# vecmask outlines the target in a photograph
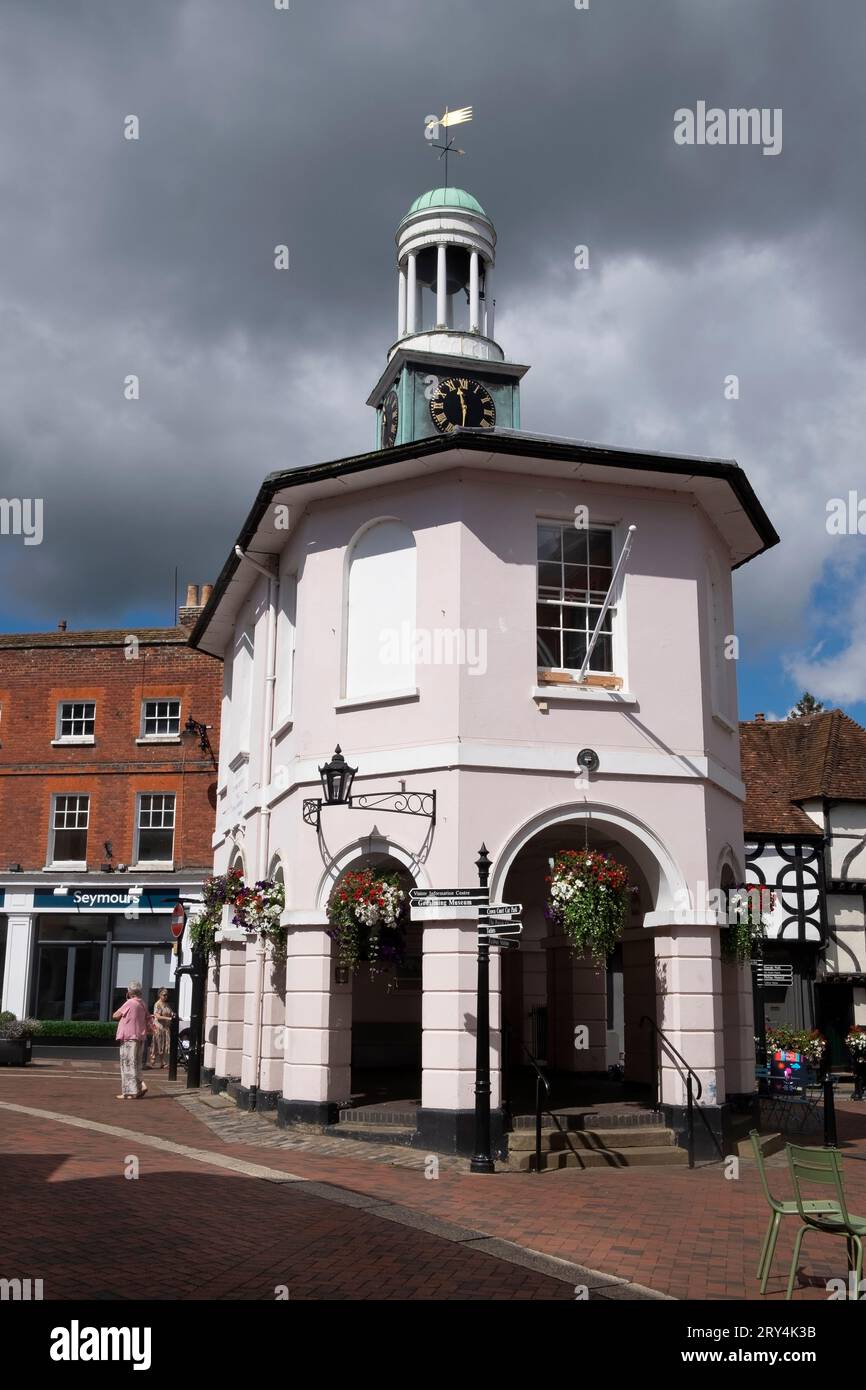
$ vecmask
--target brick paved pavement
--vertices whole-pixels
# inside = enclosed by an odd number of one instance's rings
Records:
[[[680,1298],[759,1298],[754,1272],[768,1214],[753,1164],[742,1163],[737,1180],[726,1179],[720,1164],[697,1169],[567,1170],[539,1175],[470,1176],[459,1163],[441,1163],[438,1180],[428,1180],[416,1157],[398,1149],[366,1156],[362,1144],[316,1136],[282,1135],[260,1117],[229,1112],[230,1134],[219,1134],[219,1111],[159,1080],[150,1082],[154,1094],[141,1102],[116,1103],[114,1075],[62,1073],[57,1067],[0,1073],[0,1100],[55,1111],[152,1135],[317,1183],[368,1202],[398,1203],[419,1219],[438,1218]],[[82,1193],[95,1226],[73,1243],[82,1257],[81,1278],[92,1278],[94,1228],[101,1247],[139,1227],[164,1233],[174,1210],[196,1211],[195,1231],[189,1225],[176,1263],[178,1281],[210,1298],[230,1268],[248,1276],[222,1292],[223,1297],[267,1297],[274,1284],[291,1282],[282,1268],[300,1251],[290,1242],[303,1239],[289,1215],[301,1210],[322,1238],[308,1240],[302,1269],[311,1271],[296,1296],[365,1297],[393,1289],[401,1297],[462,1297],[469,1284],[453,1261],[484,1259],[477,1245],[450,1244],[447,1259],[425,1248],[431,1238],[390,1223],[379,1228],[373,1205],[357,1209],[323,1203],[313,1190],[288,1183],[204,1172],[201,1164],[147,1149],[148,1184],[125,1182],[116,1166],[131,1144],[0,1110],[0,1152],[36,1155],[14,1175],[32,1187],[31,1174]],[[839,1108],[839,1129],[851,1209],[866,1215],[866,1107],[843,1102]],[[826,1279],[845,1275],[844,1243],[813,1235],[806,1239],[796,1299],[826,1299]],[[574,1297],[571,1288],[542,1275],[542,1285],[520,1282],[519,1291],[486,1270],[484,1297]],[[384,1278],[339,1284],[352,1266],[340,1242],[344,1239],[378,1251]],[[783,1225],[768,1299],[781,1300],[797,1222]],[[770,1160],[773,1185],[781,1196],[788,1193],[784,1156]],[[196,1274],[204,1248],[214,1284],[205,1288]],[[42,1230],[50,1228],[52,1207],[42,1204]],[[233,1204],[240,1218],[226,1224],[221,1214]],[[412,1278],[397,1272],[404,1255]],[[436,1279],[444,1258],[448,1279]],[[135,1196],[149,1186],[151,1197]]]

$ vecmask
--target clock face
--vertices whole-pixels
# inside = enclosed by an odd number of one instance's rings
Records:
[[[450,433],[457,427],[492,428],[495,424],[496,417],[494,402],[488,390],[478,381],[467,378],[448,378],[441,381],[430,402],[431,417],[439,433]]]
[[[396,441],[399,419],[399,405],[397,393],[392,389],[385,398],[382,408],[381,442],[383,448],[392,447]]]

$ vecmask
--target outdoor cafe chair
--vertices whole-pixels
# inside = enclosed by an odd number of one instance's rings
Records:
[[[791,1300],[801,1245],[807,1230],[812,1229],[831,1235],[845,1236],[847,1243],[848,1267],[855,1272],[855,1287],[859,1292],[863,1263],[863,1237],[866,1233],[866,1219],[848,1213],[842,1177],[842,1157],[836,1149],[804,1147],[787,1144],[786,1150],[790,1172],[795,1194],[797,1210],[803,1223],[797,1234],[789,1275],[786,1298]],[[815,1210],[815,1202],[804,1199],[801,1187],[803,1182],[832,1187],[837,1195],[831,1200],[832,1212]]]
[[[760,1280],[760,1292],[764,1295],[772,1264],[779,1230],[783,1216],[795,1216],[799,1214],[797,1201],[780,1200],[774,1197],[770,1191],[758,1131],[753,1129],[749,1135],[753,1149],[765,1197],[771,1209],[771,1214],[760,1256],[756,1278]],[[830,1200],[818,1199],[806,1203],[807,1207],[816,1211],[831,1214],[836,1211],[836,1203]]]

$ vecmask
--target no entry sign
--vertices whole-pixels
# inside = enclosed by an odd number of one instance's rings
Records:
[[[182,904],[178,903],[173,910],[171,915],[170,926],[171,935],[176,941],[180,941],[183,935],[185,924],[186,916],[184,908]]]

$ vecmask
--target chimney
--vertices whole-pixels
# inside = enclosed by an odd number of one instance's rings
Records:
[[[754,714],[754,722],[765,722],[765,714],[762,712]]]
[[[58,631],[62,632],[66,632],[67,628],[67,620],[64,619],[59,621],[57,625]]]
[[[195,624],[212,590],[213,585],[207,584],[201,586],[201,596],[197,584],[187,584],[186,602],[178,611],[178,626],[191,629]]]

